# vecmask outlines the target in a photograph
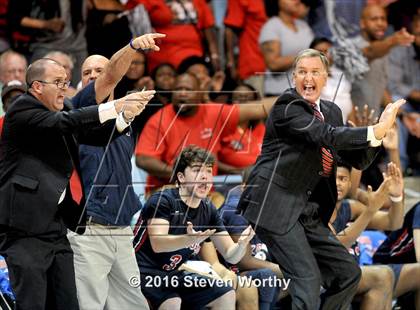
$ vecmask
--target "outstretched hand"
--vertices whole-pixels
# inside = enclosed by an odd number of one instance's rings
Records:
[[[375,137],[378,139],[382,139],[385,135],[387,131],[391,129],[394,125],[396,118],[398,112],[400,108],[407,101],[404,99],[400,99],[396,101],[387,105],[385,109],[382,113],[377,124],[373,126]]]
[[[202,242],[212,235],[216,232],[216,229],[208,229],[204,231],[195,231],[191,222],[187,222],[187,234],[191,239],[191,244],[200,243]]]
[[[383,139],[383,146],[388,150],[398,150],[398,130],[396,125],[395,125],[389,130],[388,130],[384,138]]]
[[[138,115],[143,111],[146,105],[153,97],[155,93],[155,90],[149,90],[147,91],[143,91],[131,93],[122,98],[115,101],[115,109],[117,113],[123,112],[123,115],[126,120],[131,121]]]

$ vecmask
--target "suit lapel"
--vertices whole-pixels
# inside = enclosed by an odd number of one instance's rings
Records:
[[[330,111],[331,110],[329,106],[325,101],[321,100],[320,103],[320,105],[321,111],[324,117],[324,121],[327,123],[330,123],[331,120]]]

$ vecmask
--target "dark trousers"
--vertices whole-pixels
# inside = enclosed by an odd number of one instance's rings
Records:
[[[79,309],[75,281],[75,277],[73,261],[73,254],[66,236],[54,238],[19,237],[3,235],[0,239],[0,253],[5,256],[9,272],[11,286],[16,298],[16,310],[24,310],[28,309],[33,310],[55,309],[72,310]]]
[[[308,203],[295,226],[287,234],[280,235],[256,225],[256,232],[262,241],[266,243],[271,254],[279,265],[286,279],[291,278],[289,289],[292,299],[292,309],[299,309],[312,310],[321,308],[334,310],[347,309],[354,295],[361,276],[361,271],[354,259],[325,225],[321,221],[318,214],[318,205],[314,203]],[[320,295],[321,285],[326,290],[321,303]]]

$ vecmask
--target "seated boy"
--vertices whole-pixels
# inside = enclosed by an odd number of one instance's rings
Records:
[[[137,260],[141,273],[141,285],[143,293],[154,309],[180,309],[182,304],[182,308],[197,309],[207,307],[214,309],[235,309],[235,294],[232,288],[223,281],[219,281],[197,274],[179,270],[180,266],[192,256],[200,251],[200,245],[207,237],[211,239],[223,257],[230,263],[236,263],[241,260],[254,233],[251,227],[246,228],[236,244],[229,236],[217,211],[207,198],[213,182],[212,169],[215,159],[208,151],[194,146],[187,146],[181,153],[175,162],[174,175],[176,179],[177,188],[166,189],[151,196],[143,208],[135,230],[134,246]]]

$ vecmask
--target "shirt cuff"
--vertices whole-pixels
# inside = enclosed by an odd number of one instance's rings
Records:
[[[370,144],[371,147],[377,147],[381,145],[382,144],[382,140],[383,139],[379,140],[375,137],[373,128],[372,126],[368,126],[367,130],[367,140]]]
[[[109,120],[118,118],[118,114],[116,110],[114,105],[115,103],[115,101],[112,101],[102,104],[99,105],[98,110],[100,123],[104,123]]]
[[[123,113],[119,113],[117,118],[116,121],[116,126],[119,133],[120,131],[120,133],[129,126],[130,126],[131,122],[128,122],[128,123],[124,120]]]

